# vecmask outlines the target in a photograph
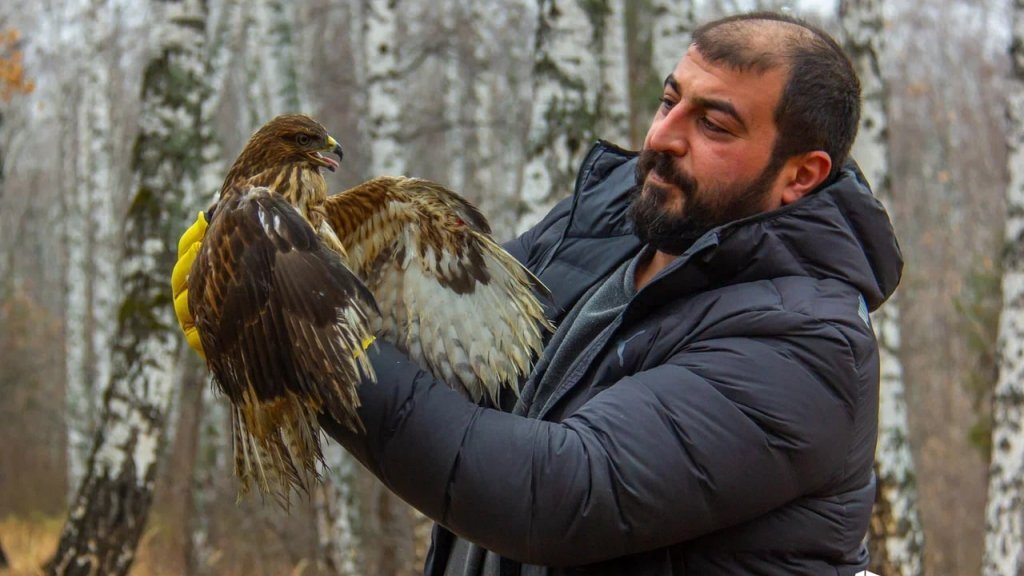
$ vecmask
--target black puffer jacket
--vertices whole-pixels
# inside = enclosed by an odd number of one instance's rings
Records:
[[[445,527],[437,530],[427,575],[442,575],[454,532],[503,556],[502,575],[854,574],[868,565],[863,540],[874,495],[872,464],[877,429],[878,353],[867,316],[895,290],[903,265],[888,217],[851,164],[834,183],[792,205],[712,230],[638,293],[588,359],[555,389],[538,391],[528,383],[515,415],[476,407],[422,373],[389,346],[373,354],[380,382],[361,388],[367,435],[354,435],[327,421],[325,427],[395,492]],[[539,274],[555,295],[552,316],[561,317],[582,294],[639,249],[624,217],[636,159],[629,153],[601,144],[585,160],[575,194],[511,247],[513,253]]]

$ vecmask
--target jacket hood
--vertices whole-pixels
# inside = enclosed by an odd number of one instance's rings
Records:
[[[712,231],[711,248],[702,257],[723,283],[743,282],[788,275],[840,280],[857,288],[864,297],[870,310],[875,310],[893,293],[900,281],[903,263],[900,249],[888,215],[882,205],[872,194],[859,168],[851,160],[843,168],[835,181],[794,203],[776,210],[733,222]]]

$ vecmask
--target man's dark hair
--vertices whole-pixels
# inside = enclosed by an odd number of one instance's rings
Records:
[[[818,150],[826,151],[833,162],[828,180],[832,179],[845,161],[855,138],[860,117],[860,84],[851,62],[833,38],[821,29],[798,18],[771,12],[755,12],[728,17],[710,22],[698,28],[693,35],[693,43],[703,58],[713,64],[726,66],[736,70],[762,73],[782,67],[788,71],[788,79],[774,113],[778,134],[768,168],[776,171],[792,155]]]

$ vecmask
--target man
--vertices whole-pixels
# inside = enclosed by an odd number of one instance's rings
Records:
[[[773,14],[750,14],[713,22],[695,31],[693,43],[665,82],[661,102],[639,156],[600,143],[587,155],[575,194],[509,247],[554,292],[549,314],[560,324],[511,414],[475,406],[434,380],[386,343],[370,350],[379,383],[360,387],[365,435],[324,419],[323,427],[397,494],[438,522],[425,572],[431,576],[741,574],[853,574],[867,567],[865,536],[875,489],[872,466],[877,423],[878,353],[867,315],[891,294],[899,280],[902,262],[888,218],[853,165],[845,163],[859,117],[859,85],[849,62],[828,35],[795,19]]]

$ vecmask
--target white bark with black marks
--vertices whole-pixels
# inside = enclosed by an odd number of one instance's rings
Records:
[[[358,557],[361,547],[353,524],[358,518],[357,506],[354,506],[355,464],[351,456],[337,443],[331,442],[324,445],[324,455],[328,468],[324,482],[317,486],[313,495],[317,527],[319,558],[322,568],[328,573],[340,576],[360,576],[364,573],[360,569],[363,563]]]
[[[982,573],[993,576],[1024,573],[1024,453],[1024,0],[1014,0],[1012,38],[1010,51],[1013,72],[1007,96],[1007,133],[1009,182],[1007,188],[1007,217],[1005,227],[1006,250],[1004,259],[1002,284],[1003,306],[999,323],[998,342],[999,374],[993,398],[993,434],[986,525],[985,553]]]
[[[625,20],[626,0],[607,0],[599,35],[595,40],[601,48],[600,70],[601,88],[597,105],[599,112],[597,136],[625,148],[629,148],[629,120],[630,116],[629,95],[629,71],[626,26]]]
[[[601,86],[593,81],[600,78],[600,44],[594,40],[600,36],[594,24],[604,17],[602,9],[587,11],[579,0],[538,0],[538,24],[536,37],[533,75],[534,83],[533,109],[522,193],[523,213],[517,230],[522,232],[537,221],[560,199],[572,193],[577,169],[582,158],[594,140],[597,120],[597,92]]]
[[[126,219],[124,266],[119,280],[125,292],[117,318],[117,340],[112,353],[112,373],[103,397],[102,417],[92,448],[85,477],[78,489],[54,557],[47,567],[48,573],[67,575],[127,575],[152,504],[154,479],[165,439],[166,418],[173,393],[176,353],[182,345],[170,299],[166,277],[174,262],[183,199],[193,197],[201,169],[203,145],[200,135],[201,105],[206,95],[205,42],[205,6],[198,0],[160,1],[155,35],[158,45],[144,72],[140,131],[131,157],[135,192]]]
[[[68,7],[68,18],[77,19],[82,33],[81,44],[69,43],[68,51],[92,54],[76,72],[73,82],[77,82],[77,101],[69,104],[75,112],[71,127],[73,148],[68,155],[75,161],[69,168],[71,178],[65,215],[67,260],[65,330],[67,346],[66,360],[69,487],[76,486],[84,474],[99,413],[100,383],[109,381],[110,318],[114,316],[117,287],[115,280],[117,257],[114,199],[118,193],[113,153],[113,122],[109,90],[113,60],[111,47],[114,30],[114,10],[107,0],[91,0]]]
[[[395,0],[366,0],[364,5],[363,22],[365,84],[367,88],[366,106],[372,169],[372,175],[403,175],[405,168],[401,127],[399,52],[398,20],[395,7]]]
[[[909,433],[902,363],[900,359],[900,335],[898,299],[895,295],[871,317],[878,342],[880,359],[879,432],[875,461],[878,489],[869,535],[873,569],[880,573],[905,576],[921,574],[923,569],[923,532],[918,512],[915,468],[909,444]],[[845,49],[853,62],[862,84],[862,112],[857,140],[852,153],[880,201],[891,207],[892,202],[889,171],[888,112],[888,94],[879,63],[884,51],[884,26],[880,0],[843,0],[840,5],[841,22],[843,27]]]
[[[677,1],[671,0],[652,0],[654,29],[652,34],[653,52],[653,64],[655,74],[662,79],[673,72],[677,64],[687,50],[690,43],[692,32],[697,28],[694,2],[690,0]]]

